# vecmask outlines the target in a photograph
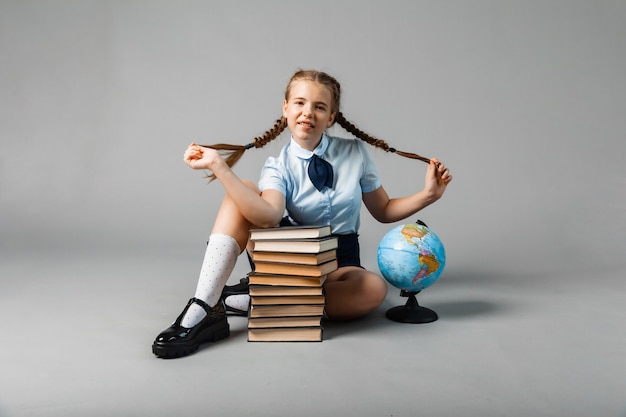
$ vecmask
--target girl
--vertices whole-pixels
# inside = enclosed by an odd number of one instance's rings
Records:
[[[238,256],[247,247],[250,228],[273,227],[280,224],[320,225],[329,224],[339,239],[338,258],[339,268],[330,274],[325,283],[325,316],[333,321],[358,318],[375,310],[384,301],[387,291],[386,282],[376,273],[366,270],[360,265],[358,235],[361,200],[376,220],[387,223],[403,220],[441,198],[452,178],[448,169],[439,161],[397,151],[383,141],[367,135],[345,119],[340,111],[340,85],[331,75],[313,70],[300,70],[292,76],[286,88],[282,116],[269,131],[247,146],[217,145],[211,146],[189,145],[184,154],[184,161],[193,169],[211,171],[211,179],[218,179],[226,190],[226,195],[218,212],[206,250],[195,295],[172,325],[158,335],[153,344],[153,353],[159,357],[168,358],[184,356],[195,352],[201,344],[222,339],[229,335],[224,298],[234,292],[224,288]],[[391,199],[382,186],[372,159],[363,141],[383,149],[428,162],[424,188],[413,195]],[[262,170],[258,186],[238,178],[231,168],[247,148],[263,146],[277,137],[286,127],[291,133],[291,139],[276,158],[268,158]],[[331,137],[324,132],[336,122],[360,140]],[[225,160],[222,156],[226,150],[233,153]]]

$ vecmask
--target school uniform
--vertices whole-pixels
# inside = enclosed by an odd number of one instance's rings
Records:
[[[287,220],[294,225],[319,225],[330,224],[334,235],[339,236],[338,261],[340,266],[360,266],[358,236],[360,224],[360,211],[362,204],[362,193],[367,193],[375,190],[382,185],[373,160],[364,142],[358,139],[349,139],[329,136],[324,134],[319,145],[312,151],[302,148],[292,138],[282,149],[278,156],[268,158],[261,172],[259,183],[260,190],[274,189],[285,195],[286,201]],[[332,184],[318,190],[309,177],[308,168],[315,155],[332,165]]]

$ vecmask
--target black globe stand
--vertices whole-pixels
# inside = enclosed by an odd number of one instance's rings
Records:
[[[438,316],[436,312],[428,308],[420,306],[415,296],[421,291],[409,291],[401,290],[400,296],[408,297],[406,304],[402,306],[397,306],[390,309],[386,312],[386,317],[391,320],[404,323],[429,323],[437,320]]]

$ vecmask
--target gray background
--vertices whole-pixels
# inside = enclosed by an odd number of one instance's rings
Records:
[[[465,415],[626,416],[625,260],[626,170],[623,163],[626,103],[626,3],[619,1],[316,1],[0,1],[0,313],[3,323],[0,351],[0,416],[158,415],[357,415],[366,416]],[[456,176],[443,200],[419,213],[447,245],[448,263],[440,281],[419,296],[420,302],[438,311],[441,320],[429,325],[401,325],[384,319],[385,309],[405,302],[393,288],[378,312],[359,322],[329,324],[322,344],[247,344],[244,318],[231,319],[232,338],[177,361],[155,360],[149,349],[154,336],[174,319],[194,290],[205,242],[224,189],[183,165],[182,154],[188,142],[245,144],[271,126],[280,113],[285,83],[297,68],[317,68],[335,75],[343,86],[342,109],[348,119],[401,150],[440,157]],[[421,190],[426,165],[371,149],[386,189],[394,197]],[[364,264],[376,271],[376,244],[393,225],[379,225],[363,212],[361,235]],[[266,157],[277,154],[288,134],[263,149],[249,151],[235,169],[239,176],[255,180]],[[241,258],[231,282],[248,272]],[[330,134],[348,135],[336,126]]]

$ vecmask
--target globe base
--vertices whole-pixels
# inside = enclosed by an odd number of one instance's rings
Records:
[[[430,309],[419,305],[415,296],[419,293],[419,291],[413,292],[402,290],[400,296],[408,297],[406,304],[402,306],[393,307],[386,312],[386,317],[391,320],[397,322],[418,324],[434,322],[439,318],[436,312]]]

